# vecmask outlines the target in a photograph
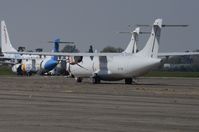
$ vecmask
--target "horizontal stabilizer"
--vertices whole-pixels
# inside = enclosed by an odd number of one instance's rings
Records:
[[[133,34],[135,32],[128,32],[122,31],[124,32],[118,32],[121,34]],[[145,31],[147,32],[143,31],[138,33],[141,34],[150,34],[152,32],[149,32]]]
[[[163,24],[162,27],[188,27],[190,25],[167,25]],[[141,24],[137,24],[137,26],[142,27],[151,27],[153,25],[147,25]]]
[[[68,42],[61,41],[57,42],[57,43],[62,44],[75,44],[75,42]],[[48,43],[56,43],[55,41],[48,41]]]
[[[167,52],[165,53],[158,53],[158,57],[162,57],[171,56],[182,56],[195,55],[199,55],[199,52]]]

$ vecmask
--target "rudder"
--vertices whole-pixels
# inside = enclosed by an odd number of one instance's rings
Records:
[[[150,36],[145,46],[138,54],[145,57],[157,58],[157,56],[159,48],[160,37],[162,25],[162,19],[156,19],[152,27],[151,35]]]
[[[17,52],[17,51],[12,45],[10,41],[7,29],[5,22],[6,21],[1,21],[1,42],[2,50],[3,54],[5,52]]]

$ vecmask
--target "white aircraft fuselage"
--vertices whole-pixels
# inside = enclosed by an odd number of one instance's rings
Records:
[[[90,78],[97,75],[100,79],[100,80],[111,81],[121,80],[127,78],[132,78],[140,76],[146,73],[153,68],[158,66],[160,63],[161,59],[155,58],[146,57],[138,56],[137,54],[127,55],[124,53],[118,53],[118,55],[116,56],[97,56],[93,57],[93,61],[90,57],[84,57],[82,61],[80,63],[73,65],[68,66],[68,71],[69,69],[70,73],[76,77],[83,78]]]

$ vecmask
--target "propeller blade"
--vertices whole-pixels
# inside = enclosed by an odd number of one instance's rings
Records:
[[[82,68],[86,70],[88,70],[88,69],[84,67],[77,63],[76,65],[77,65]]]

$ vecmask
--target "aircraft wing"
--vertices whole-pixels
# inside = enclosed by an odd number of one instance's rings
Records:
[[[71,53],[57,52],[5,52],[8,54],[19,54],[23,55],[21,54],[30,55],[34,55],[49,56],[113,56],[121,54],[122,53],[81,53],[83,52],[79,53]],[[124,53],[127,55],[130,53]]]
[[[83,52],[79,53],[72,53],[56,52],[5,52],[8,54],[19,54],[24,55],[22,54],[29,55],[34,55],[49,56],[110,56],[125,55],[132,55],[132,53],[81,53]],[[180,56],[193,55],[199,55],[199,52],[167,52],[163,53],[158,53],[158,57],[176,56]]]
[[[167,52],[165,53],[158,53],[158,57],[162,57],[171,56],[181,56],[194,55],[199,55],[199,52]]]
[[[2,56],[0,56],[0,59],[9,60],[14,58],[12,58]]]
[[[16,62],[6,61],[0,61],[0,64],[12,64],[12,65],[16,64]]]

